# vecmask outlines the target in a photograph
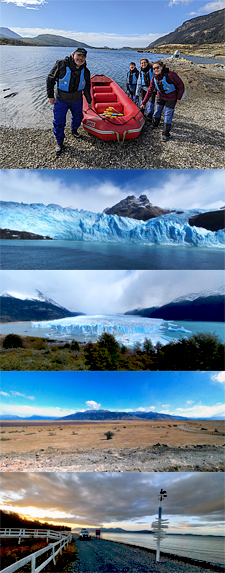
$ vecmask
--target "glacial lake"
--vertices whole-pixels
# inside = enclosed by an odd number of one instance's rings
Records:
[[[1,268],[6,270],[115,270],[220,270],[224,269],[225,257],[224,249],[217,249],[182,246],[160,245],[151,245],[78,241],[58,240],[1,240]]]
[[[57,60],[69,55],[74,49],[66,47],[41,47],[11,46],[1,45],[0,99],[0,124],[8,127],[19,128],[52,128],[52,107],[48,101],[46,93],[46,77]],[[112,77],[125,91],[126,87],[126,76],[131,61],[135,61],[139,70],[140,66],[139,61],[143,54],[127,50],[120,50],[88,49],[87,65],[92,75],[97,74],[104,74]],[[196,58],[188,56],[183,56],[193,62],[210,63],[224,62],[219,59]],[[160,57],[169,57],[169,55],[148,53],[146,57],[151,61],[155,61]],[[3,97],[13,92],[18,92],[16,96],[7,98]]]
[[[209,563],[224,565],[224,552],[225,546],[224,541],[224,537],[209,536],[181,535],[166,535],[166,538],[161,543],[160,550],[165,552],[202,561],[208,561]],[[105,539],[152,549],[156,549],[156,543],[154,540],[153,535],[149,534],[119,533],[118,534],[112,533],[102,533],[102,538]]]

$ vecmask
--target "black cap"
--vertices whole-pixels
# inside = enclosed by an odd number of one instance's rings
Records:
[[[79,53],[85,56],[86,58],[87,52],[84,48],[80,47],[80,48],[78,47],[75,51],[74,53]]]

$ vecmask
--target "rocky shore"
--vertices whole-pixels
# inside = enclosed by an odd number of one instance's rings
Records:
[[[157,444],[153,447],[147,447],[111,449],[100,450],[93,448],[91,450],[82,452],[75,450],[67,452],[51,446],[46,449],[42,449],[20,454],[16,453],[10,453],[6,455],[1,454],[0,470],[3,472],[12,472],[16,471],[29,472],[89,472],[91,471],[98,472],[190,472],[194,471],[213,472],[224,471],[224,446],[212,446],[202,445],[182,447],[172,447],[161,444]]]
[[[57,159],[55,153],[55,139],[50,128],[44,129],[19,129],[2,127],[1,132],[1,169],[136,169],[224,169],[224,142],[223,121],[224,89],[224,66],[219,64],[195,64],[183,58],[176,60],[168,58],[164,61],[170,68],[178,73],[183,80],[188,94],[188,98],[176,106],[170,141],[164,145],[160,140],[162,129],[150,130],[146,123],[138,139],[125,141],[123,145],[115,141],[105,142],[89,134],[81,127],[81,139],[76,140],[71,136],[69,127],[66,128],[65,148],[61,156]]]
[[[155,550],[144,548],[134,545],[130,545],[118,542],[110,541],[103,539],[99,540],[93,539],[89,542],[76,541],[76,546],[78,553],[78,561],[71,564],[68,568],[68,572],[74,573],[107,573],[110,571],[113,573],[201,573],[206,570],[210,573],[214,571],[223,572],[222,566],[188,558],[162,552],[160,555],[160,562],[156,564],[155,557]]]

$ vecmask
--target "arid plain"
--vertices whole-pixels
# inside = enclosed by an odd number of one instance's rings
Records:
[[[190,420],[186,420],[111,421],[80,422],[54,421],[6,421],[2,422],[1,437],[1,471],[160,471],[185,471],[189,468],[193,471],[221,471],[223,466],[225,434],[223,421],[214,421]],[[108,440],[104,434],[109,431],[113,433],[112,439]]]

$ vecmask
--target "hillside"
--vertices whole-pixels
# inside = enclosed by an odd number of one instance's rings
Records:
[[[73,48],[78,47],[90,48],[92,47],[75,39],[72,39],[57,35],[46,34],[42,34],[32,38],[23,38],[22,37],[23,41],[29,42],[33,42],[36,44],[41,44],[46,46],[59,47],[69,47]]]
[[[140,412],[138,411],[130,412],[114,411],[104,410],[88,410],[84,412],[75,412],[74,414],[59,418],[59,420],[91,420],[95,421],[100,420],[127,420],[148,419],[152,420],[173,419],[184,419],[184,417],[175,416],[171,416],[166,414],[154,412]]]
[[[128,311],[126,314],[143,316],[150,318],[161,318],[165,320],[180,320],[224,322],[224,295],[213,295],[206,297],[200,296],[194,300],[183,300],[179,302],[175,301],[157,308],[136,309],[132,311]]]
[[[0,322],[4,323],[7,322],[47,320],[53,320],[61,318],[77,316],[83,313],[76,312],[71,312],[65,308],[59,306],[53,301],[51,302],[47,300],[33,299],[25,299],[23,300],[9,295],[9,296],[0,296],[1,314]]]
[[[164,36],[159,38],[147,46],[147,49],[160,45],[169,44],[207,44],[223,42],[225,38],[224,29],[224,22],[225,8],[207,15],[197,17],[190,20],[186,21],[172,32]]]

